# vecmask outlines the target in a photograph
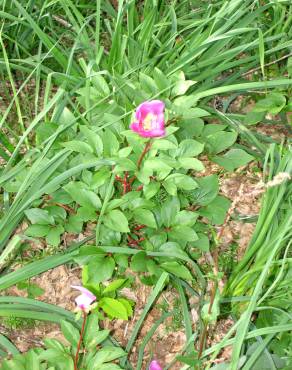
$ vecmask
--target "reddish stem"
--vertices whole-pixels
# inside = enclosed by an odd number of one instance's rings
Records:
[[[80,335],[79,341],[77,347],[76,353],[74,361],[74,370],[78,370],[78,361],[80,349],[82,343],[83,337],[84,332],[87,318],[87,314],[84,310],[83,312],[83,321],[81,330]]]
[[[129,183],[130,185],[135,181],[136,177],[137,176],[133,176],[130,180],[129,178]]]
[[[148,141],[145,146],[143,151],[140,156],[137,163],[137,168],[140,169],[141,164],[143,160],[143,159],[149,150],[150,150],[152,143],[151,141]]]
[[[57,202],[53,203],[57,206],[58,206],[64,209],[70,213],[71,213],[75,214],[76,212],[73,208],[67,205],[62,204],[62,203]]]
[[[140,156],[137,162],[137,166],[138,170],[140,169],[143,159],[149,150],[150,150],[152,143],[151,141],[148,141],[145,146],[143,151]],[[124,190],[125,192],[123,193],[124,195],[127,191],[131,191],[131,186],[136,179],[136,176],[132,176],[127,183],[127,190],[125,191],[125,187]],[[137,189],[137,191],[139,191],[143,189],[143,185],[140,185]]]
[[[123,180],[120,176],[116,175],[115,178],[116,181],[123,182]]]
[[[123,185],[123,195],[127,193],[128,189],[128,180],[127,182],[128,176],[128,172],[126,171],[124,176]]]
[[[146,225],[137,225],[139,226],[135,226],[134,229],[134,230],[138,230],[142,229],[146,227]]]
[[[138,242],[129,235],[128,236],[128,243],[126,243],[130,246],[137,246],[138,244]]]

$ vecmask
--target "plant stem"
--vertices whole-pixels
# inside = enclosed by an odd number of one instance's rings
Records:
[[[128,171],[126,171],[124,176],[123,183],[123,195],[125,195],[129,189],[128,189],[130,184],[128,182]]]
[[[78,370],[78,361],[80,349],[82,342],[84,332],[87,318],[87,314],[84,310],[83,313],[83,321],[81,330],[80,335],[79,341],[77,347],[76,353],[74,361],[74,370]]]
[[[208,325],[206,322],[204,325],[204,328],[200,336],[199,343],[198,355],[198,359],[200,359],[205,346],[205,342],[207,337]]]
[[[215,247],[213,253],[213,271],[215,278],[213,282],[210,294],[210,301],[208,309],[208,314],[211,315],[215,299],[218,286],[219,261],[219,251],[218,249],[225,229],[237,204],[241,200],[243,193],[243,188],[245,184],[241,183],[237,191],[237,195],[233,201],[226,215],[223,223],[215,239]],[[209,327],[208,323],[205,323],[202,333],[199,340],[198,358],[199,360],[204,349],[206,340],[208,335],[208,327]]]
[[[143,159],[147,153],[150,149],[152,144],[153,143],[149,140],[146,144],[143,151],[140,156],[137,163],[137,167],[139,170],[142,163]]]

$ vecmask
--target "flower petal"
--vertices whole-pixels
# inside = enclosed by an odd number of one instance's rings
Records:
[[[139,133],[141,129],[141,128],[139,124],[139,122],[133,122],[132,124],[131,122],[130,129],[133,131]]]
[[[94,301],[96,298],[94,294],[87,289],[81,286],[70,286],[73,288],[80,291],[80,293],[81,291],[83,295],[85,295]]]
[[[136,112],[136,117],[139,121],[145,119],[148,114],[151,113],[155,115],[159,115],[159,114],[163,113],[165,106],[164,102],[160,100],[153,100],[151,101],[147,101],[142,103],[137,107]]]
[[[137,107],[136,112],[136,117],[138,121],[131,123],[130,127],[133,131],[137,133],[142,137],[148,138],[165,136],[165,132],[164,125],[165,125],[164,118],[164,111],[165,105],[163,101],[157,100],[148,101],[144,102]]]
[[[154,360],[152,361],[151,362],[149,368],[149,370],[162,370],[162,368],[159,364],[158,361]]]
[[[158,129],[156,130],[145,131],[143,130],[139,131],[139,135],[142,137],[148,138],[155,137],[161,137],[165,136],[165,131],[163,130]]]
[[[94,296],[94,299],[91,298],[85,294],[80,294],[75,300],[77,307],[83,310],[89,308],[91,304],[96,298]]]

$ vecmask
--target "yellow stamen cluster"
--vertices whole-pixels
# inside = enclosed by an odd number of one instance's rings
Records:
[[[145,131],[148,131],[153,129],[154,128],[153,125],[156,121],[157,119],[157,117],[151,113],[148,113],[144,120],[143,121],[143,127]]]

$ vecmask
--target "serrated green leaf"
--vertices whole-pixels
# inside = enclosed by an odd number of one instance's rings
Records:
[[[179,212],[178,213],[175,217],[174,224],[175,225],[183,225],[192,226],[196,223],[198,216],[197,212],[184,210]]]
[[[127,279],[116,279],[108,285],[106,287],[103,291],[103,294],[105,294],[109,293],[114,292],[123,286]]]
[[[126,307],[120,302],[116,299],[107,297],[103,297],[99,302],[98,304],[101,309],[108,315],[111,317],[126,320],[128,320],[128,313]]]
[[[223,224],[226,214],[229,208],[231,203],[230,200],[222,196],[217,196],[212,202],[208,204],[208,206],[199,210],[199,214],[202,216],[206,217],[213,223],[217,225]]]
[[[168,242],[163,244],[159,247],[159,251],[169,255],[170,258],[187,258],[188,256],[186,252],[184,252],[179,244],[175,242]]]
[[[74,233],[79,233],[82,231],[83,225],[83,220],[77,215],[70,215],[66,224],[64,225],[67,232]]]
[[[128,317],[131,317],[133,315],[133,311],[132,307],[130,303],[127,299],[123,298],[118,298],[118,301],[123,304],[127,311]]]
[[[156,157],[155,158],[151,158],[144,161],[143,169],[145,170],[156,171],[169,171],[173,168],[167,164],[167,162],[160,158]]]
[[[110,89],[104,77],[100,74],[96,74],[93,76],[91,76],[91,81],[96,89],[97,92],[102,96],[108,96],[110,93]]]

